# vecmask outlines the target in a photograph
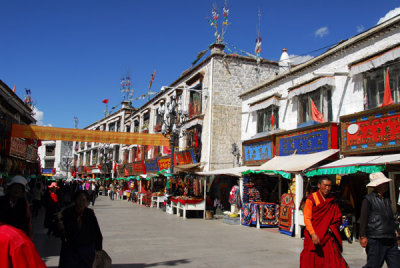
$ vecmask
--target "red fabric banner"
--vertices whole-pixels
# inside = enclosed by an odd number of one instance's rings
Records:
[[[326,122],[325,121],[322,114],[318,109],[312,99],[310,99],[311,103],[311,107],[312,119],[317,122],[322,123]]]
[[[393,104],[393,101],[391,93],[390,84],[389,73],[389,69],[387,69],[385,83],[384,97],[381,108],[382,107]]]

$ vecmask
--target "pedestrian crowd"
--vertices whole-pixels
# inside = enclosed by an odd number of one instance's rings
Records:
[[[55,181],[33,180],[28,181],[22,176],[17,175],[12,178],[10,182],[4,183],[0,179],[0,267],[46,267],[32,242],[33,237],[32,228],[32,218],[37,217],[41,209],[45,209],[44,225],[48,235],[53,235],[61,239],[61,247],[59,267],[92,267],[97,252],[102,250],[102,236],[98,222],[93,210],[88,208],[90,204],[94,206],[99,193],[99,184],[92,180],[85,181],[81,180],[67,181],[59,183]]]
[[[45,209],[44,226],[48,230],[47,234],[61,238],[61,247],[59,267],[92,267],[98,252],[102,252],[102,233],[93,209],[89,209],[90,203],[93,207],[100,192],[104,196],[109,195],[110,200],[123,199],[123,192],[129,192],[127,201],[136,201],[137,195],[137,188],[134,182],[112,181],[106,184],[100,184],[94,180],[81,180],[65,181],[60,183],[35,180],[27,181],[23,176],[15,176],[3,187],[4,183],[0,179],[0,267],[46,267],[31,240],[33,236],[32,229],[32,217],[37,217],[42,207]],[[318,182],[318,190],[307,197],[304,207],[304,248],[300,255],[300,267],[308,268],[315,267],[330,267],[334,268],[349,267],[343,256],[342,237],[339,229],[342,222],[342,215],[336,200],[331,192],[332,182],[328,177],[321,177]],[[400,235],[389,197],[388,190],[389,179],[382,172],[370,173],[369,193],[362,202],[360,221],[360,246],[366,249],[367,258],[365,268],[380,268],[386,262],[388,268],[400,267]]]

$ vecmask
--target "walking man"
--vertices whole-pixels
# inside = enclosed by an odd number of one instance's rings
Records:
[[[304,221],[306,226],[304,243],[304,248],[300,256],[300,267],[306,268],[319,267],[327,268],[329,267],[334,268],[349,267],[341,254],[342,250],[342,240],[339,231],[339,227],[341,223],[342,215],[338,206],[333,196],[330,194],[332,186],[332,182],[328,178],[324,177],[318,180],[318,190],[307,197],[304,209]]]
[[[398,249],[398,241],[396,238],[396,232],[395,221],[388,192],[387,193],[389,180],[382,172],[370,173],[370,182],[366,187],[372,187],[373,191],[364,198],[362,205],[360,219],[360,245],[366,249],[367,257],[367,263],[363,268],[381,268],[385,260],[386,261],[388,268],[400,267],[400,252]]]

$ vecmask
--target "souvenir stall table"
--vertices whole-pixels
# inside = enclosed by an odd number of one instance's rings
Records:
[[[198,198],[183,196],[177,196],[175,197],[171,197],[171,205],[173,209],[173,211],[176,211],[177,216],[180,216],[180,210],[182,210],[183,214],[182,213],[184,219],[186,219],[186,212],[189,211],[205,211],[205,200],[202,198]]]
[[[175,195],[170,197],[170,214],[177,214],[177,216],[180,216],[180,212],[182,211],[183,218],[187,218],[187,211],[203,211],[203,218],[205,218],[206,204],[205,200],[206,184],[207,184],[206,180],[200,177],[190,174],[180,173],[169,179],[166,186],[167,190]]]
[[[166,199],[166,197],[164,193],[165,189],[166,179],[161,177],[162,176],[156,176],[156,174],[153,174],[151,178],[151,189],[152,193],[151,198],[151,202],[150,207],[156,207],[160,209],[161,207],[164,203]]]
[[[163,193],[153,193],[151,199],[151,203],[150,207],[155,207],[159,209],[161,208],[160,204],[163,204],[167,198],[166,197]]]

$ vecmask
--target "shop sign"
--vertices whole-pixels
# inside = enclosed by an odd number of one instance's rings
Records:
[[[42,168],[42,174],[52,174],[52,168]]]
[[[162,158],[158,159],[158,162],[159,170],[167,169],[170,168],[171,164],[171,160],[169,156],[168,158]],[[174,164],[175,166],[177,165],[176,160],[176,156],[175,158]]]
[[[381,107],[352,115],[344,116],[340,118],[341,124],[341,152],[344,154],[366,153],[398,150],[400,147],[400,105],[390,105],[392,106]]]
[[[136,175],[142,174],[146,174],[146,170],[144,161],[138,161],[140,162],[136,162],[132,163],[132,173]]]
[[[26,156],[27,146],[26,141],[19,138],[11,137],[10,143],[10,147],[9,154],[11,156],[23,158],[27,157]]]
[[[194,156],[193,150],[187,150],[189,151],[180,152],[176,154],[176,155],[179,165],[183,165],[188,164],[195,163],[197,162],[193,156]]]
[[[158,170],[159,172],[158,161],[157,159],[153,159],[151,160],[146,160],[145,163],[146,172],[149,173],[156,173]]]
[[[293,154],[307,154],[314,153],[331,149],[338,149],[337,132],[337,123],[326,123],[324,124],[314,125],[300,129],[289,131],[285,133],[279,134],[276,137],[277,155],[281,156],[285,156]]]
[[[258,141],[257,142],[245,143],[243,145],[243,152],[244,164],[247,165],[252,165],[261,164],[272,158],[274,156],[273,141],[271,140]]]

